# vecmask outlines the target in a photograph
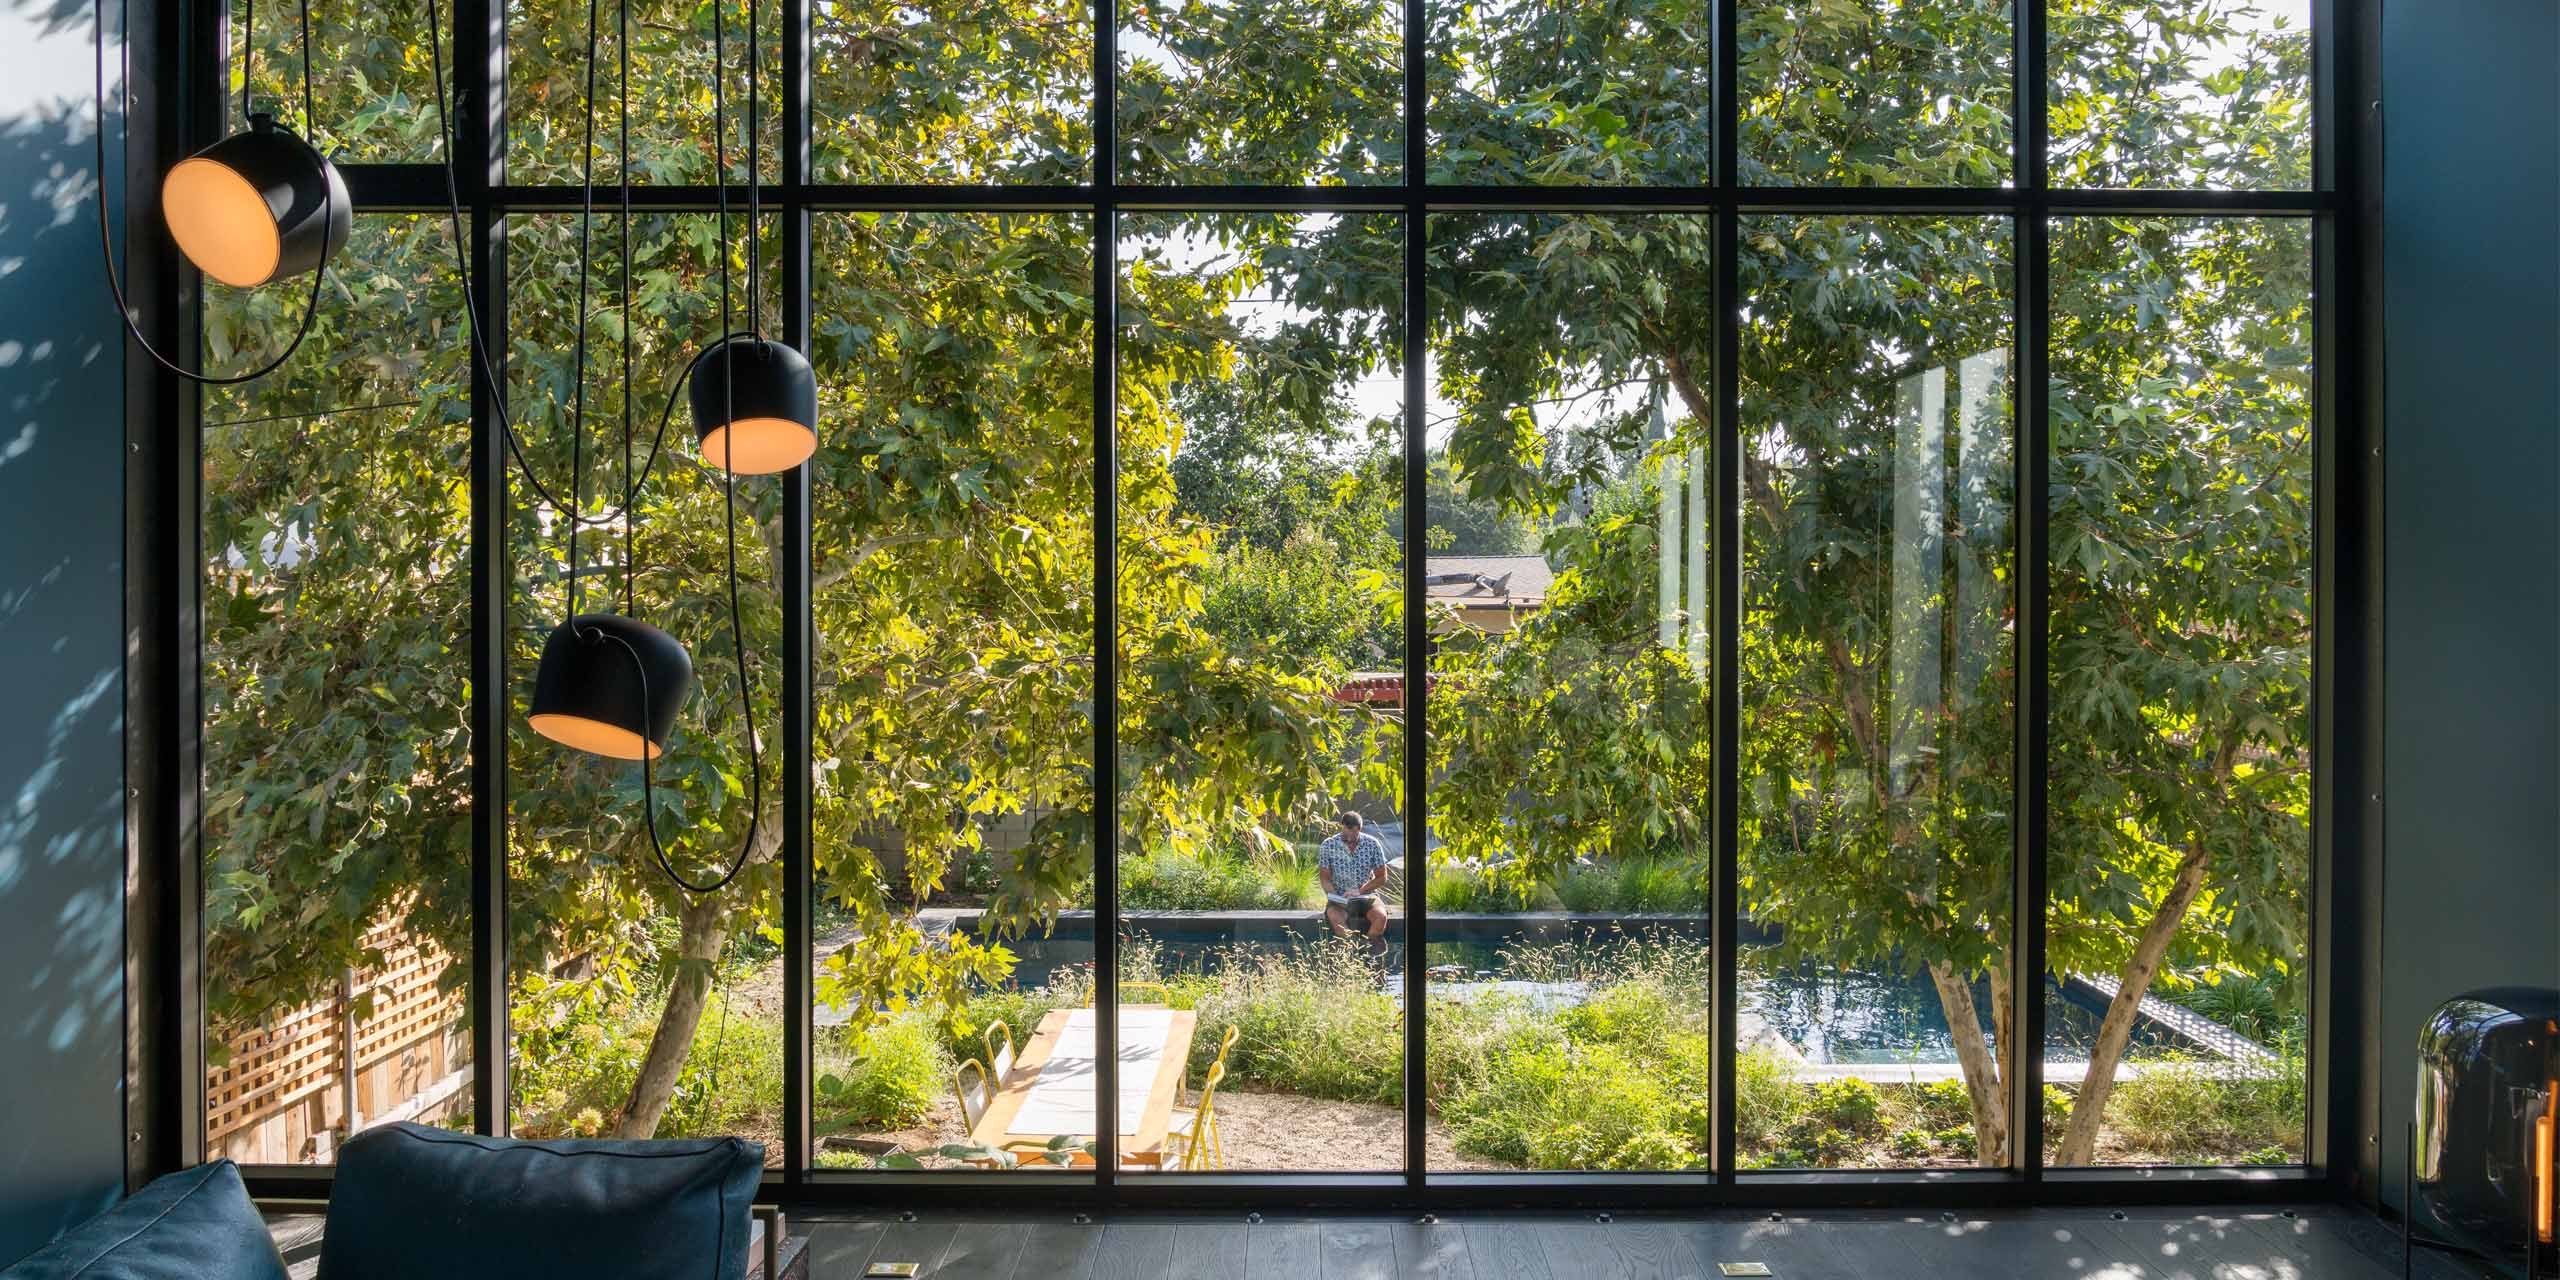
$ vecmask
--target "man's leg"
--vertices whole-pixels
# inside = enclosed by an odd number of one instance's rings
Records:
[[[1384,903],[1380,902],[1373,905],[1368,915],[1368,935],[1374,941],[1383,940],[1388,922],[1388,913]]]
[[[1329,903],[1326,910],[1326,917],[1332,934],[1337,937],[1347,936],[1346,917],[1343,908],[1339,905]]]

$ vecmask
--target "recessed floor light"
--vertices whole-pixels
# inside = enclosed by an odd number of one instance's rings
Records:
[[[867,1280],[911,1280],[920,1273],[920,1264],[912,1262],[871,1262],[864,1274]]]
[[[1774,1273],[1767,1264],[1759,1262],[1720,1262],[1718,1266],[1719,1274],[1726,1277],[1773,1277]]]

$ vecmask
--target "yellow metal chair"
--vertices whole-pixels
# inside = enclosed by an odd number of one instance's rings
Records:
[[[953,1081],[954,1095],[960,1107],[965,1128],[973,1131],[983,1117],[993,1095],[984,1063],[973,1058],[963,1062],[956,1068]]]
[[[1165,1144],[1178,1155],[1180,1169],[1186,1172],[1223,1169],[1223,1153],[1216,1124],[1214,1108],[1215,1093],[1226,1072],[1222,1048],[1220,1060],[1212,1065],[1201,1090],[1198,1106],[1194,1109],[1175,1109]]]
[[[995,1087],[1001,1087],[1008,1078],[1015,1061],[1015,1048],[1009,1025],[1001,1019],[990,1023],[983,1031],[982,1038],[985,1048],[988,1077]]]

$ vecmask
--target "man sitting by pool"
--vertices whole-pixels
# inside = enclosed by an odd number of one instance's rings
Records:
[[[1339,817],[1339,831],[1321,842],[1317,856],[1319,878],[1327,900],[1326,917],[1335,937],[1349,937],[1354,916],[1363,917],[1366,934],[1373,942],[1382,941],[1388,920],[1387,908],[1375,895],[1385,882],[1388,868],[1383,846],[1376,836],[1366,833],[1362,816],[1355,811],[1345,811]]]

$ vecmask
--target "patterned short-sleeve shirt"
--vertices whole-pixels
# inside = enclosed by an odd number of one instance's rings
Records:
[[[1359,836],[1355,845],[1347,846],[1339,832],[1321,842],[1318,851],[1319,867],[1331,874],[1334,894],[1341,896],[1355,895],[1386,863],[1383,845],[1377,837],[1364,831]]]

